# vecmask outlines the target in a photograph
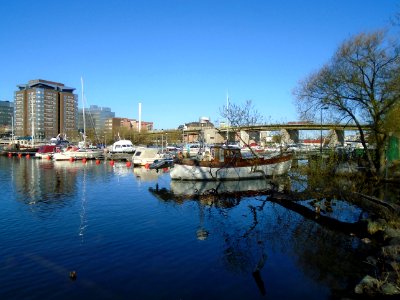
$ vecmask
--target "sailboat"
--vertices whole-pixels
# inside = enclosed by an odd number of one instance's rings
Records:
[[[93,159],[100,159],[104,158],[104,150],[100,149],[89,146],[86,141],[86,133],[85,110],[85,104],[84,100],[85,100],[83,84],[83,78],[81,77],[82,94],[83,112],[83,127],[84,127],[82,135],[83,139],[78,146],[70,146],[66,148],[61,152],[54,153],[52,158],[57,161],[64,160],[69,160],[74,159],[72,160]]]

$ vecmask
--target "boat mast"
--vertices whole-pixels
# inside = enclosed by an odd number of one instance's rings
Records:
[[[11,117],[12,121],[12,135],[11,133],[12,141],[12,145],[14,142],[14,116]]]
[[[83,79],[81,75],[81,86],[82,100],[83,110],[82,108],[83,114],[83,142],[84,140],[83,148],[86,148],[86,132],[85,115],[85,111],[84,94],[84,90]]]
[[[227,146],[229,143],[229,119],[228,115],[229,111],[229,99],[228,90],[227,92],[227,97],[226,102],[227,100],[226,109],[226,118],[227,134]]]
[[[32,141],[32,149],[34,146],[34,116],[33,112],[34,108],[34,101],[32,97],[31,102],[31,111],[32,125],[31,123],[32,135],[31,139]]]

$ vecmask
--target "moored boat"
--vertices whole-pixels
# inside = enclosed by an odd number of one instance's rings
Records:
[[[112,160],[122,160],[129,161],[131,158],[136,149],[132,142],[129,140],[119,140],[115,142],[110,146],[105,149],[106,153],[105,154],[105,159]]]
[[[157,148],[137,147],[135,152],[132,157],[132,162],[134,165],[141,166],[145,166],[145,165],[154,163],[155,160],[164,158],[164,154],[160,153],[160,150]]]
[[[74,159],[72,160],[93,159],[103,159],[104,157],[104,152],[102,149],[94,148],[81,148],[74,146],[70,146],[66,148],[65,147],[64,151],[59,152],[55,152],[52,157],[55,161],[63,161]]]
[[[190,158],[179,159],[175,161],[174,166],[170,171],[171,179],[178,180],[229,180],[248,179],[284,175],[290,170],[292,161],[292,154],[286,154],[278,155],[270,158],[264,157],[255,157],[243,158],[240,149],[224,146],[214,146],[204,155],[202,159]]]
[[[35,153],[35,157],[38,158],[45,158],[52,157],[53,154],[56,150],[57,146],[55,145],[44,145],[39,147],[37,152]]]

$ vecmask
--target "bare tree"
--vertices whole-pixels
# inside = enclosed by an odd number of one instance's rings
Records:
[[[399,100],[400,94],[400,55],[398,43],[389,40],[385,32],[379,31],[369,34],[363,33],[353,37],[343,43],[339,48],[329,63],[316,73],[311,75],[299,84],[298,88],[294,92],[299,113],[303,119],[316,119],[323,107],[328,107],[331,116],[337,123],[350,122],[356,125],[370,166],[370,170],[373,175],[383,175],[385,168],[385,148],[388,136],[384,124],[384,119]],[[369,140],[368,139],[364,124],[369,124]],[[374,149],[368,146],[368,141],[374,143]]]
[[[220,115],[228,121],[227,126],[233,127],[236,135],[250,150],[255,156],[255,154],[251,148],[247,143],[242,137],[240,133],[241,128],[245,126],[249,126],[258,124],[262,122],[263,118],[259,113],[254,107],[251,100],[246,100],[244,104],[237,104],[233,103],[221,108],[220,109]]]
[[[220,115],[224,118],[228,120],[230,126],[237,127],[241,128],[239,127],[254,125],[262,122],[262,117],[259,113],[254,107],[251,100],[246,100],[246,102],[240,105],[233,103],[221,108],[220,109]]]

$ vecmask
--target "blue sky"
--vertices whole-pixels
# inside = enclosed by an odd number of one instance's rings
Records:
[[[1,2],[0,23],[1,54],[0,59],[0,100],[13,100],[17,84],[26,83],[32,79],[42,79],[60,82],[75,87],[82,107],[80,79],[83,75],[87,105],[109,106],[118,116],[138,119],[138,103],[142,102],[142,120],[154,122],[155,129],[175,128],[181,124],[199,120],[202,116],[209,117],[216,124],[221,121],[220,110],[226,103],[227,91],[231,102],[239,104],[251,99],[256,110],[265,117],[265,121],[286,122],[298,119],[293,102],[292,91],[300,81],[319,68],[329,60],[343,41],[356,34],[389,27],[391,18],[400,10],[400,1],[390,0],[323,0],[305,1],[200,0],[196,1],[184,0],[67,0],[40,0],[34,1],[17,0]]]

